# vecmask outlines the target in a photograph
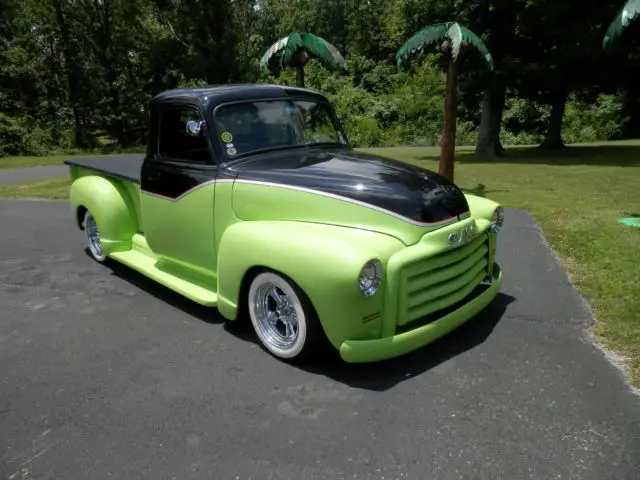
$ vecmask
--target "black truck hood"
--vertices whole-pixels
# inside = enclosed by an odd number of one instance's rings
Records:
[[[251,157],[232,165],[229,173],[237,174],[237,179],[281,184],[324,192],[381,209],[416,224],[431,224],[454,220],[470,211],[466,199],[460,189],[443,176],[428,170],[384,157],[345,149],[310,149],[272,152]]]

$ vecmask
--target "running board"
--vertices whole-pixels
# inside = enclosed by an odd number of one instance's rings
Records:
[[[137,234],[134,238],[133,247],[131,250],[111,253],[109,257],[135,270],[181,295],[201,305],[212,307],[216,307],[218,302],[217,296],[216,292],[206,287],[195,282],[179,276],[175,273],[171,273],[159,267],[159,263],[155,256],[146,246],[146,241]]]

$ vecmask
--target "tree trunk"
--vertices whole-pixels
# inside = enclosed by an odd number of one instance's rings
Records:
[[[454,178],[454,167],[457,109],[457,67],[451,56],[451,52],[447,52],[448,68],[446,79],[446,85],[443,128],[439,169],[439,173],[453,182]]]
[[[548,149],[560,149],[566,147],[562,139],[562,124],[568,95],[566,91],[562,91],[555,95],[551,104],[551,112],[548,126],[545,138],[540,147]]]
[[[297,66],[296,67],[296,86],[299,87],[303,88],[305,87],[304,76],[304,67],[303,65],[299,65]]]
[[[55,0],[53,3],[56,15],[56,19],[61,37],[64,62],[69,98],[74,117],[75,132],[75,145],[80,148],[84,148],[88,146],[86,131],[79,99],[80,93],[81,75],[78,69],[77,55],[71,45],[71,33],[62,9],[62,4],[60,0]]]
[[[475,153],[484,156],[498,156],[504,154],[504,149],[500,141],[501,125],[505,101],[506,89],[504,83],[500,81],[493,80],[486,90],[483,97],[481,117],[479,132],[477,139]]]

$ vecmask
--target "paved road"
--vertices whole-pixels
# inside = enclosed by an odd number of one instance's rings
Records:
[[[8,169],[0,169],[0,185],[5,184],[44,179],[68,175],[69,167],[65,165],[56,165],[54,166],[45,166],[24,168]]]
[[[638,480],[640,473],[640,399],[631,393],[617,370],[584,337],[583,328],[591,318],[546,247],[527,213],[509,210],[499,247],[506,278],[503,293],[485,314],[441,342],[406,357],[378,365],[350,366],[331,359],[313,369],[294,368],[265,355],[249,336],[223,324],[213,311],[195,306],[125,270],[98,266],[84,253],[82,236],[73,230],[66,203],[0,201],[0,477],[11,479],[285,479],[593,479]]]

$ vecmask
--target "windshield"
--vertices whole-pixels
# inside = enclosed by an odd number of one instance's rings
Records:
[[[216,140],[222,144],[222,150],[231,157],[257,151],[277,148],[328,143],[345,145],[347,142],[337,124],[335,124],[331,109],[325,104],[309,100],[277,100],[273,101],[261,101],[245,102],[224,106],[216,110],[214,119]]]

